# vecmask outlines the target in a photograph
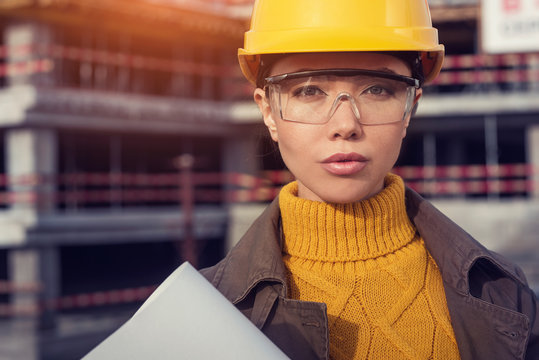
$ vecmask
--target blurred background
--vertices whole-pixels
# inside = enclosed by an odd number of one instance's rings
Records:
[[[258,110],[251,99],[252,87],[242,78],[236,58],[251,11],[252,0],[0,0],[0,359],[77,359],[121,325],[163,280],[186,259],[200,268],[216,263],[291,177],[266,135]],[[448,53],[441,76],[427,88],[409,132],[395,172],[486,246],[516,261],[525,271],[532,287],[539,291],[539,0],[429,0],[433,22]]]

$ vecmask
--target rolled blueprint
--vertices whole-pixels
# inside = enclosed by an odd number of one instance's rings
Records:
[[[180,359],[289,359],[286,355],[275,345],[202,276],[186,261],[166,279],[126,323],[83,358],[83,360],[114,360],[125,359],[136,360],[149,359],[153,360]]]

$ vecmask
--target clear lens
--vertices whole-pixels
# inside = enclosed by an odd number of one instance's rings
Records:
[[[346,76],[324,75],[293,77],[280,80],[277,84],[268,84],[273,111],[278,109],[283,120],[305,123],[318,124],[326,123],[341,106],[349,106],[360,123],[367,125],[375,125],[393,123],[401,121],[410,113],[415,95],[415,87],[397,79],[367,75]]]

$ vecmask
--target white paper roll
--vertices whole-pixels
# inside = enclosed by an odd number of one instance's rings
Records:
[[[173,272],[146,301],[130,320],[82,359],[87,360],[113,360],[126,359],[135,360],[150,359],[154,360],[181,359],[289,359],[286,355],[275,345],[220,293],[200,274],[187,262]]]

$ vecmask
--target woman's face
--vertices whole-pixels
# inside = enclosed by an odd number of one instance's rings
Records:
[[[298,181],[298,196],[305,199],[335,203],[347,203],[359,201],[371,197],[383,189],[385,176],[395,164],[410,120],[410,116],[401,121],[397,118],[390,120],[395,122],[383,125],[361,125],[354,113],[350,103],[340,105],[326,124],[310,124],[287,121],[281,119],[278,111],[272,111],[263,89],[255,89],[254,97],[263,115],[265,123],[273,140],[277,142],[284,162]],[[297,54],[284,57],[273,65],[270,75],[289,73],[306,70],[347,68],[385,71],[410,76],[410,70],[404,62],[392,56],[373,53],[320,53],[316,54]],[[421,90],[417,90],[414,103],[421,97]]]

